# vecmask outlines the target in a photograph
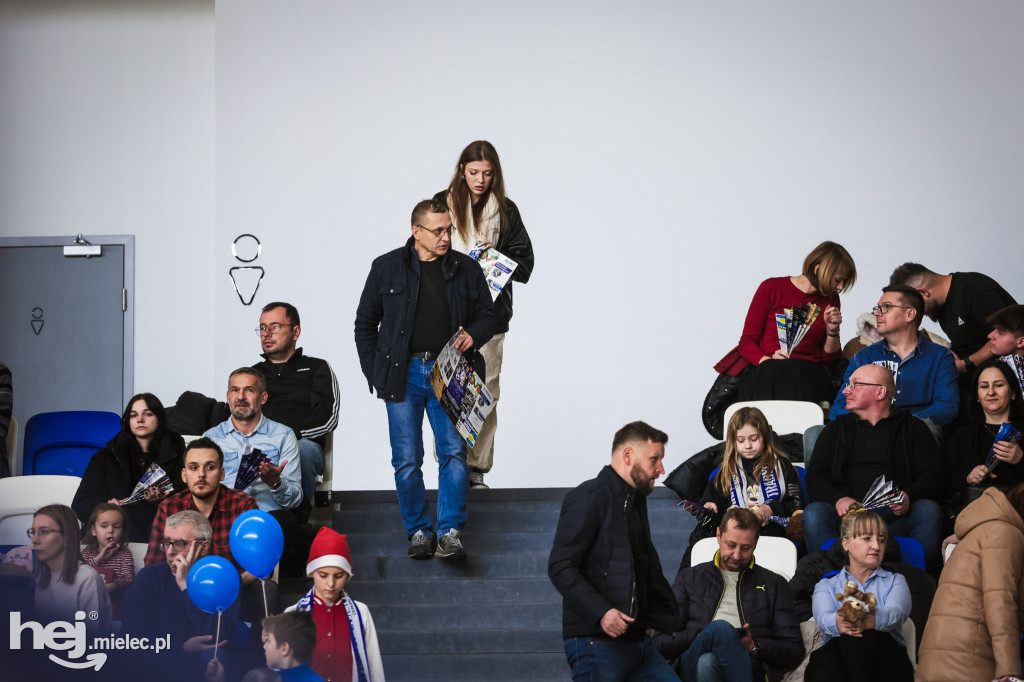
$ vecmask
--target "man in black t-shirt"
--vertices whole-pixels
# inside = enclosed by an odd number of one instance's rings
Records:
[[[458,332],[455,350],[463,354],[480,377],[485,380],[485,366],[477,350],[494,335],[495,323],[492,301],[482,270],[475,260],[450,249],[452,222],[446,203],[424,200],[412,212],[412,235],[405,246],[374,259],[356,312],[355,337],[361,368],[370,388],[386,403],[397,494],[410,545],[408,555],[415,559],[441,558],[463,560],[467,557],[460,536],[466,517],[466,497],[469,484],[466,444],[436,398],[429,376],[442,347]],[[421,467],[424,453],[422,424],[425,411],[433,431],[438,462],[437,538],[428,513]]]
[[[991,357],[987,336],[993,330],[987,322],[988,317],[1006,306],[1017,304],[1012,296],[993,279],[983,274],[970,272],[940,275],[919,264],[907,262],[895,269],[890,278],[890,285],[907,285],[917,289],[925,300],[925,313],[932,319],[938,322],[951,343],[951,349],[955,355],[958,372],[969,377],[974,367]]]

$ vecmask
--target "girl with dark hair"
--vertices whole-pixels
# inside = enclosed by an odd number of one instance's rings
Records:
[[[817,246],[804,260],[801,275],[770,278],[760,284],[749,307],[738,346],[716,365],[715,371],[735,376],[750,366],[737,389],[737,400],[742,401],[776,399],[804,400],[818,403],[831,400],[835,396],[838,386],[833,384],[826,365],[843,359],[839,331],[842,320],[839,294],[853,287],[857,274],[853,259],[844,247],[834,242],[826,241]],[[819,314],[810,326],[801,342],[787,354],[780,349],[776,317],[787,309],[804,303],[813,303],[819,307]]]
[[[141,393],[130,399],[122,417],[122,430],[91,458],[72,504],[81,521],[86,522],[98,504],[106,502],[116,504],[130,496],[145,472],[154,464],[159,465],[168,476],[176,492],[184,489],[182,477],[184,442],[181,436],[168,430],[165,410],[159,399],[151,393]],[[144,500],[125,505],[124,510],[130,519],[130,542],[148,542],[153,519],[158,505],[167,495],[156,486],[146,489]]]
[[[956,431],[943,445],[943,452],[953,494],[950,506],[955,513],[982,495],[986,487],[995,486],[1004,491],[1009,490],[1024,481],[1024,465],[1022,447],[1015,443],[995,440],[1002,424],[1007,422],[1024,434],[1024,407],[1019,384],[1010,367],[998,358],[990,358],[978,366],[973,378],[973,394],[968,405],[969,422]],[[997,462],[991,471],[984,464],[993,446]]]
[[[62,621],[76,623],[75,612],[96,613],[98,617],[86,619],[86,626],[91,634],[111,632],[111,608],[110,599],[102,578],[95,570],[82,562],[79,544],[79,521],[74,511],[65,505],[53,504],[42,507],[34,513],[31,529],[27,531],[35,556],[35,601],[36,617],[42,622]]]
[[[434,199],[448,205],[455,229],[451,237],[451,248],[466,254],[480,243],[486,247],[492,247],[518,264],[510,279],[494,302],[496,333],[489,342],[479,349],[485,363],[487,388],[497,403],[499,396],[499,379],[502,361],[504,339],[513,313],[512,281],[528,283],[534,266],[533,247],[516,205],[506,196],[503,175],[497,152],[491,143],[481,140],[470,143],[461,153],[448,189],[436,194]],[[493,408],[473,446],[468,453],[471,487],[486,488],[482,478],[491,468],[493,460],[493,444],[497,421],[496,412]]]

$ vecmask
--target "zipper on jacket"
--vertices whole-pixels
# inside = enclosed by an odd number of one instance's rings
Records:
[[[626,523],[627,531],[627,541],[629,545],[631,584],[631,591],[629,612],[629,616],[634,618],[637,617],[638,604],[638,600],[634,560],[631,540],[629,539],[628,512],[632,493],[627,492],[624,502],[623,507],[624,522]]]

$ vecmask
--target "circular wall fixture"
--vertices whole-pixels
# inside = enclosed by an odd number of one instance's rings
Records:
[[[232,245],[232,252],[235,258],[241,262],[248,263],[255,261],[261,253],[262,245],[259,239],[254,235],[247,233],[237,236]]]

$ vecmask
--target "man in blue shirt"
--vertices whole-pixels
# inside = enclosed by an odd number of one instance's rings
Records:
[[[261,464],[255,481],[241,490],[254,498],[259,508],[270,513],[280,523],[286,539],[285,558],[294,553],[303,554],[305,548],[291,548],[289,540],[295,537],[300,522],[299,507],[303,500],[298,445],[292,429],[262,415],[262,408],[268,397],[264,376],[256,369],[243,366],[230,374],[226,401],[232,414],[230,418],[202,434],[214,441],[223,451],[224,485],[237,489],[236,479],[241,461],[247,452],[258,450],[270,460]]]
[[[956,416],[959,404],[955,358],[949,350],[929,340],[918,331],[924,314],[924,300],[917,291],[907,286],[886,286],[878,304],[873,309],[879,333],[884,339],[858,352],[851,360],[843,380],[844,387],[857,369],[867,364],[881,365],[892,372],[895,384],[893,407],[907,411],[925,422],[937,440],[941,440],[942,428],[951,423]],[[831,413],[832,420],[848,412],[845,393],[841,390],[833,402]]]

